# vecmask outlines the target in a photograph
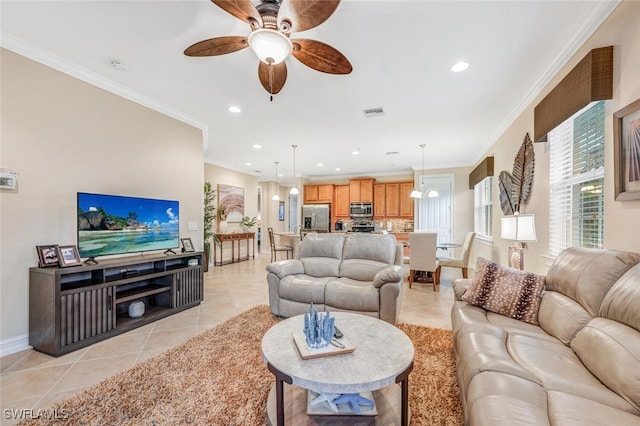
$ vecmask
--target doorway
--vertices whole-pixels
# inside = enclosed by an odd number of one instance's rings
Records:
[[[438,193],[438,197],[427,197],[426,195],[421,199],[416,199],[416,216],[418,219],[416,229],[431,229],[436,231],[438,235],[438,243],[445,243],[452,242],[453,204],[453,185],[454,175],[425,175],[421,177],[421,185],[425,190],[425,194],[434,188]]]

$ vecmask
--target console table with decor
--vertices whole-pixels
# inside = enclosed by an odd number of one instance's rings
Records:
[[[255,258],[255,232],[238,232],[240,233],[216,234],[220,241],[220,246],[214,243],[214,265],[221,266],[226,264],[239,262]],[[227,253],[227,257],[225,259],[225,252]]]
[[[198,305],[203,299],[203,252],[187,252],[177,254],[151,254],[101,260],[97,265],[81,265],[69,267],[32,267],[29,271],[29,344],[39,351],[56,357]],[[130,305],[134,304],[144,309],[132,310]]]

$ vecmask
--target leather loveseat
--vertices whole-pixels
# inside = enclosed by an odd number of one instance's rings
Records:
[[[572,248],[564,251],[556,258],[545,277],[545,289],[539,302],[536,325],[494,313],[462,300],[464,292],[470,291],[477,279],[458,280],[453,284],[456,298],[452,310],[453,335],[458,377],[466,425],[640,425],[640,255],[631,252],[578,248]]]
[[[392,235],[369,234],[311,233],[305,236],[299,247],[298,258],[274,262],[267,266],[270,310],[273,314],[284,317],[290,317],[308,312],[311,301],[319,311],[349,311],[376,317],[393,324],[397,322],[402,298],[403,280],[402,259],[402,246],[398,244]]]

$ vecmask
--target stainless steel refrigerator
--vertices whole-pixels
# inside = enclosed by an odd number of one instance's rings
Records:
[[[302,206],[302,227],[304,231],[329,232],[330,230],[330,204],[308,204]]]

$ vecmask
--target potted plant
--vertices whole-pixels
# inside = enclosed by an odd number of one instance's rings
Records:
[[[211,244],[212,240],[216,244],[220,244],[219,240],[213,230],[213,222],[216,216],[216,209],[214,204],[216,196],[216,192],[213,190],[210,182],[204,182],[204,204],[203,227],[204,253],[205,254],[204,271],[208,271],[209,260],[211,253]]]
[[[257,218],[255,217],[250,218],[249,216],[244,216],[243,219],[243,226],[246,232],[249,232],[253,226],[255,226],[257,222]]]

